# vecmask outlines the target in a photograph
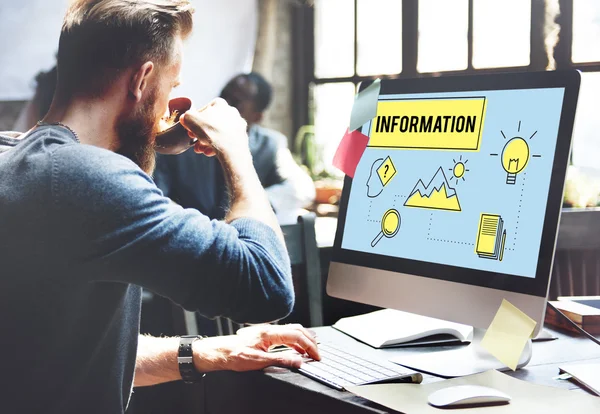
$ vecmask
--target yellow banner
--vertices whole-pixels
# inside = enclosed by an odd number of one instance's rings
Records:
[[[483,97],[470,97],[472,98],[430,99],[414,99],[378,102],[377,116],[372,120],[369,147],[377,147],[403,149],[443,150],[454,151],[479,151],[487,100]]]

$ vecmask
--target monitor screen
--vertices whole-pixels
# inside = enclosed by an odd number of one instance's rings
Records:
[[[370,258],[369,264],[377,268],[377,257],[410,260],[479,271],[475,277],[488,278],[500,274],[518,278],[535,278],[554,163],[565,90],[563,87],[399,94],[380,93],[376,117],[362,128],[362,132],[369,137],[369,143],[356,169],[348,196],[340,248]]]

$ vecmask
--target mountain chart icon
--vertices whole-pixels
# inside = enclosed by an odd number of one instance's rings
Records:
[[[449,184],[441,166],[427,186],[420,179],[411,192],[404,206],[409,207],[441,210],[454,211],[461,211],[460,205],[456,191]]]

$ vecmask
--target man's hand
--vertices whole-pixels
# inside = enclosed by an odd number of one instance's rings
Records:
[[[202,153],[208,156],[220,155],[233,156],[237,154],[242,154],[247,155],[249,152],[247,130],[247,123],[240,115],[237,109],[228,105],[224,99],[217,98],[204,107],[197,111],[189,111],[182,115],[179,122],[188,130],[190,137],[199,139],[194,149],[198,153]]]
[[[195,366],[199,372],[208,372],[220,370],[246,371],[259,370],[272,365],[299,368],[302,362],[302,355],[307,354],[309,358],[320,360],[315,337],[307,330],[300,325],[293,325],[262,325],[242,329],[235,335],[207,338],[203,340],[194,342],[193,347]],[[285,345],[297,351],[300,355],[290,352],[268,352],[271,347]]]

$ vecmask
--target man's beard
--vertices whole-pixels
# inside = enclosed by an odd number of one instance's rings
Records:
[[[117,127],[117,131],[121,145],[117,152],[133,161],[146,173],[151,175],[155,167],[155,156],[154,144],[158,129],[158,122],[156,118],[154,109],[156,97],[156,92],[152,91],[149,95],[145,103],[128,118],[120,120]]]

